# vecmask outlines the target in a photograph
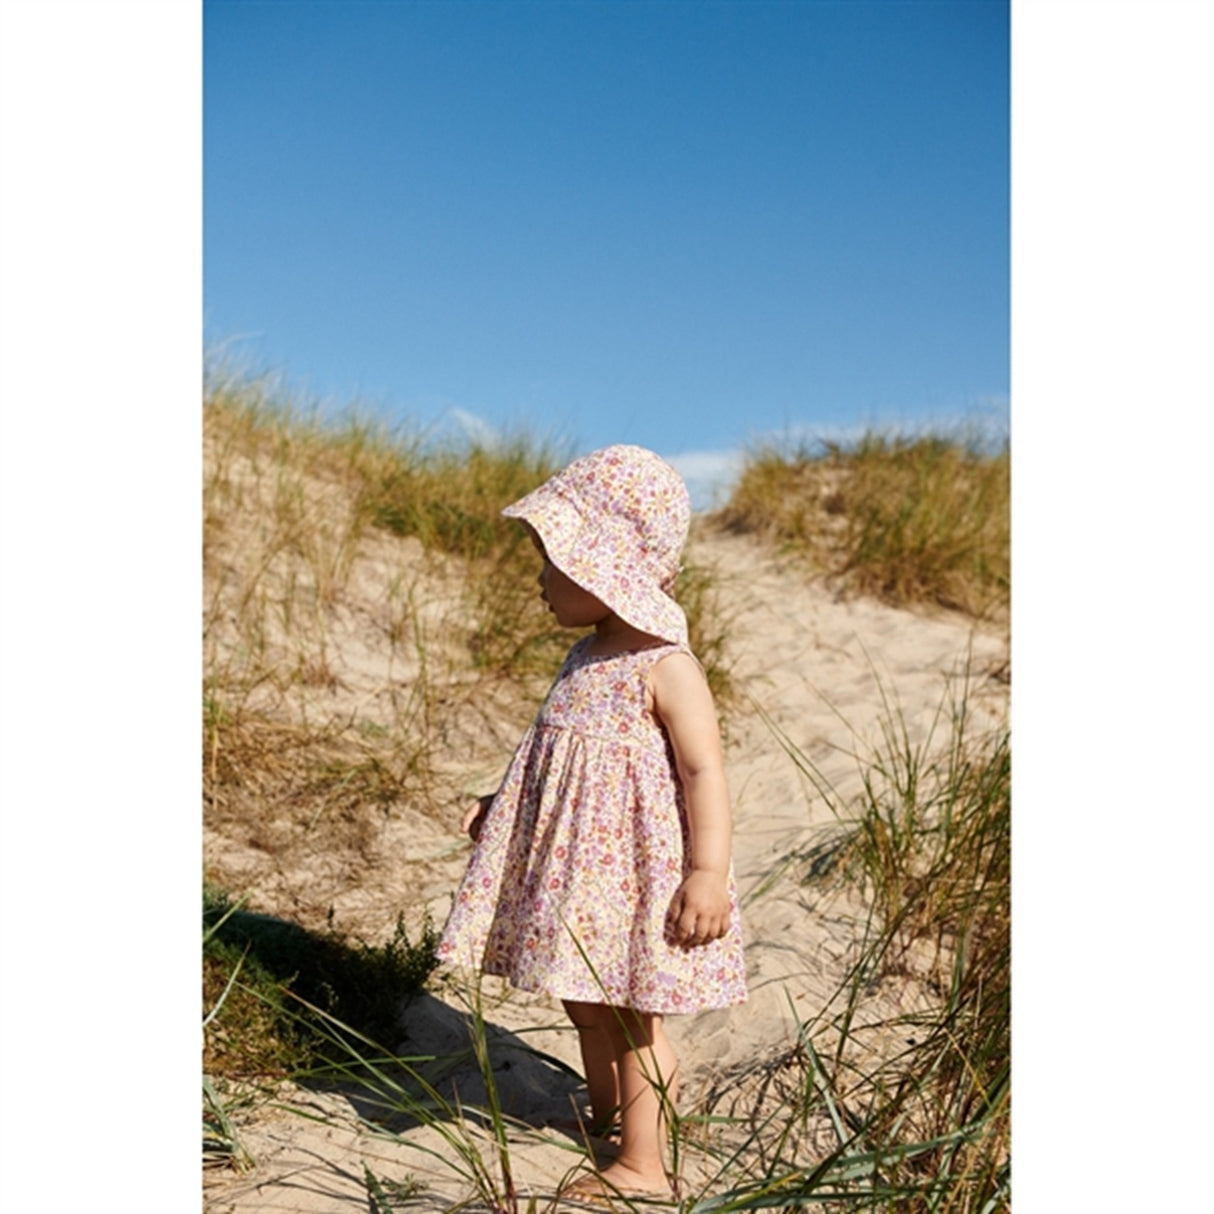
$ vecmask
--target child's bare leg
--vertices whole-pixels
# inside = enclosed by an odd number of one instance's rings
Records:
[[[662,1151],[670,1111],[677,1097],[675,1054],[663,1030],[661,1015],[602,1007],[599,1021],[612,1043],[619,1080],[621,1116],[621,1146],[616,1160],[600,1173],[604,1188],[625,1191],[657,1192],[669,1189]]]
[[[588,1129],[605,1130],[614,1120],[620,1105],[619,1080],[616,1055],[611,1035],[606,1030],[602,1013],[606,1010],[602,1005],[565,1001],[564,1006],[567,1014],[577,1030],[591,1107],[593,1124]]]

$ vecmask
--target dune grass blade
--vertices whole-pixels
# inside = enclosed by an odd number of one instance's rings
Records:
[[[543,477],[540,461],[465,445],[445,464],[423,436],[389,435],[370,425],[333,426],[281,408],[271,392],[228,384],[207,399],[205,682],[202,762],[209,819],[227,824],[274,809],[309,846],[369,847],[378,821],[406,803],[425,812],[442,803],[443,727],[489,698],[515,696],[545,681],[569,642],[536,603],[534,555],[519,528],[499,528],[495,511]],[[694,1134],[712,1177],[683,1209],[848,1208],[995,1214],[1009,1202],[1008,955],[1006,923],[1009,746],[970,737],[974,724],[963,697],[955,713],[941,711],[926,744],[886,698],[884,727],[873,753],[856,740],[861,801],[843,796],[787,737],[781,745],[839,821],[833,836],[787,858],[784,872],[865,890],[870,918],[859,923],[844,983],[800,1030],[799,1046],[781,1063],[782,1086],[748,1118],[692,1109],[672,1124],[675,1167]],[[809,488],[800,508],[791,481],[778,494],[801,513],[806,546],[841,583],[983,610],[1007,588],[956,564],[959,543],[943,563],[916,539],[917,516],[903,505],[864,524],[862,489],[892,506],[908,494],[940,503],[951,500],[931,479],[944,470],[956,486],[991,473],[988,497],[965,510],[994,519],[1000,510],[998,457],[926,449],[908,454],[886,449],[834,452],[797,470]],[[285,1068],[305,1083],[359,1085],[369,1131],[402,1116],[435,1128],[441,1147],[402,1138],[492,1209],[524,1206],[507,1143],[519,1130],[490,1093],[492,1038],[481,1017],[480,1042],[447,1059],[393,1057],[358,1020],[319,996],[295,1010],[294,1027],[327,1025],[323,1052]],[[368,551],[390,570],[377,624],[386,639],[392,714],[377,717],[338,701],[349,672],[341,665],[340,629]],[[211,1037],[250,990],[265,1005],[292,1006],[277,973],[261,986],[254,949],[241,961],[239,944],[203,1002]],[[714,640],[722,637],[707,576],[692,568],[678,587],[712,683]],[[872,994],[891,982],[913,982],[932,995],[932,1009],[874,1020]],[[443,1073],[469,1061],[485,1074],[485,1108],[468,1107],[446,1093]],[[431,576],[462,605],[450,621],[427,614]],[[906,557],[882,583],[862,581],[884,559],[879,546]],[[232,907],[220,930],[208,920],[210,946],[242,919]],[[914,1037],[911,1048],[877,1049],[879,1035]],[[971,551],[999,531],[962,533]],[[281,839],[261,836],[251,842],[278,856]],[[282,1024],[278,1010],[257,1024]]]
[[[520,435],[494,443],[442,442],[403,426],[390,430],[355,416],[331,418],[298,403],[273,381],[209,366],[204,411],[204,694],[201,759],[207,824],[270,856],[332,844],[363,862],[376,859],[386,816],[404,804],[438,817],[463,789],[452,787],[451,758],[481,721],[494,733],[523,726],[573,640],[544,610],[537,591],[538,559],[521,526],[500,516],[503,506],[533,489],[564,460],[562,445]],[[689,566],[678,586],[710,681],[720,698],[728,687],[710,574]],[[354,649],[360,669],[351,671],[347,655]]]
[[[428,1158],[468,1187],[473,1196],[453,1209],[476,1201],[501,1214],[523,1214],[537,1207],[534,1197],[525,1203],[516,1188],[509,1133],[526,1133],[531,1127],[506,1115],[496,1089],[486,1025],[478,1000],[474,1000],[469,1026],[470,1038],[469,1056],[474,1060],[486,1093],[485,1106],[471,1106],[444,1096],[423,1068],[429,1063],[457,1062],[461,1060],[396,1055],[349,1025],[304,1000],[296,999],[309,1024],[320,1023],[332,1046],[331,1062],[295,1076],[300,1082],[316,1082],[358,1092],[360,1103],[380,1110],[379,1118],[358,1117],[368,1131],[404,1145]],[[407,1135],[395,1136],[384,1124],[399,1116],[436,1132],[444,1145],[438,1150]],[[479,1125],[487,1128],[497,1173],[486,1161],[473,1127]],[[316,1114],[281,1104],[284,1109],[316,1120]]]
[[[221,993],[209,1012],[205,1016],[202,1023],[204,1032],[214,1019],[221,1011],[236,983],[248,953],[248,946],[240,956],[232,969],[231,973]]]
[[[384,1182],[363,1162],[364,1183],[371,1208],[370,1214],[393,1214],[393,1211],[400,1209],[412,1198],[424,1191],[424,1187],[410,1178],[405,1182]]]
[[[800,870],[806,883],[860,890],[869,908],[857,938],[857,955],[842,985],[815,1019],[801,1026],[799,1047],[786,1060],[802,1069],[801,1095],[785,1102],[786,1116],[817,1115],[832,1126],[839,1145],[808,1167],[790,1167],[784,1158],[769,1158],[764,1174],[693,1205],[695,1212],[802,1207],[977,1214],[1010,1208],[1010,741],[1005,725],[981,729],[970,702],[974,676],[967,663],[958,673],[932,718],[914,731],[883,687],[884,714],[871,747],[855,734],[859,792],[839,793],[821,769],[767,719],[782,746],[838,820],[833,836],[790,856],[784,871]],[[923,1008],[876,1021],[866,1013],[873,993],[890,984],[914,984]],[[875,1048],[881,1039],[907,1040],[903,1049]]]
[[[484,1018],[478,988],[471,1023],[473,1050],[485,1087],[488,1117],[497,1151],[497,1161],[502,1181],[504,1197],[507,1203],[514,1204],[517,1197],[504,1118],[489,1051]]]
[[[447,1100],[414,1063],[420,1060],[395,1056],[374,1041],[316,1007],[300,1000],[301,1006],[327,1030],[338,1059],[312,1073],[312,1077],[331,1082],[338,1079],[357,1088],[366,1102],[381,1109],[384,1115],[401,1114],[436,1131],[449,1150],[439,1151],[408,1139],[401,1139],[420,1152],[433,1158],[462,1179],[483,1199],[494,1203],[505,1196],[485,1163],[475,1140],[467,1129],[463,1108]],[[382,1126],[361,1116],[361,1122],[378,1135],[386,1133]]]
[[[327,1042],[285,1005],[288,991],[321,1005],[373,1036],[393,1032],[401,1001],[420,989],[435,966],[436,932],[427,918],[417,938],[412,940],[400,915],[393,938],[380,946],[352,940],[332,930],[311,932],[290,921],[241,909],[242,899],[232,906],[224,892],[209,884],[204,887],[204,997],[211,1003],[204,1025],[205,1063],[212,1072],[234,1078],[288,1073],[321,1057]]]
[[[939,1181],[928,1179],[920,1183],[898,1184],[880,1182],[853,1189],[836,1187],[846,1182],[870,1178],[878,1168],[911,1161],[973,1138],[981,1126],[964,1126],[952,1134],[888,1150],[856,1153],[843,1157],[829,1157],[812,1168],[768,1179],[755,1186],[748,1186],[697,1201],[690,1208],[687,1214],[714,1214],[718,1212],[773,1208],[801,1207],[836,1202],[870,1208],[881,1208],[881,1203],[892,1200],[906,1201],[930,1195],[941,1188]]]
[[[252,1170],[256,1162],[246,1148],[222,1098],[209,1078],[204,1075],[202,1083],[203,1097],[203,1161],[228,1163],[239,1172]]]
[[[202,941],[204,947],[217,936],[227,922],[241,910],[247,900],[247,895],[241,895],[234,903],[218,891],[207,890],[204,884],[204,925]],[[219,917],[207,923],[207,910],[213,907],[219,910]]]

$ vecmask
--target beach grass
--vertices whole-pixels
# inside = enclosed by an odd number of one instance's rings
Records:
[[[452,724],[470,718],[494,737],[517,736],[571,640],[537,604],[535,554],[521,529],[499,518],[500,506],[530,490],[565,459],[561,447],[528,441],[440,444],[353,418],[329,422],[256,378],[214,375],[205,400],[203,782],[206,826],[285,866],[296,850],[352,858],[353,869],[382,862],[382,827],[405,809],[451,825],[452,764],[467,759],[470,735]],[[1009,1207],[1009,742],[1005,728],[979,729],[963,677],[955,681],[926,738],[915,737],[888,694],[876,743],[856,738],[857,794],[840,792],[788,737],[784,747],[814,796],[834,811],[834,829],[772,865],[820,892],[866,906],[845,981],[789,1046],[771,1050],[671,1117],[675,1158],[693,1161],[707,1179],[679,1194],[682,1214],[758,1209],[886,1210],[906,1214],[995,1214]],[[440,1091],[431,1076],[444,1063],[394,1053],[400,1007],[433,967],[433,929],[403,921],[371,941],[333,929],[320,908],[284,917],[243,903],[238,873],[218,869],[204,892],[204,1157],[242,1169],[254,1165],[237,1129],[251,1092],[281,1077],[359,1092],[368,1134],[398,1115],[434,1128],[441,1142],[427,1161],[448,1168],[475,1208],[517,1212],[547,1207],[520,1189],[511,1147],[526,1130],[505,1113],[494,1088],[494,1041],[479,1003],[469,1008],[469,1058],[482,1074],[486,1101],[474,1108]],[[850,591],[999,618],[1007,603],[1006,454],[985,455],[955,442],[874,438],[820,455],[757,453],[716,525],[771,538]],[[696,648],[727,718],[733,698],[724,625],[710,571],[690,565],[677,585]],[[407,1207],[421,1186],[365,1170],[368,1208]],[[893,983],[919,993],[914,1012],[890,1012],[880,997]],[[370,673],[349,661],[362,646]],[[586,1151],[570,1142],[572,1172]]]
[[[983,618],[1005,618],[1010,604],[1010,452],[1006,442],[992,451],[990,444],[962,435],[901,436],[873,431],[853,443],[759,447],[750,453],[729,501],[717,514],[718,524],[732,531],[771,538],[847,591],[874,596],[898,606],[931,604]]]
[[[980,725],[971,703],[972,675],[968,667],[951,683],[926,734],[915,740],[898,706],[886,693],[877,742],[857,741],[858,793],[842,794],[804,752],[781,734],[782,745],[815,794],[833,811],[837,825],[786,860],[807,886],[854,890],[866,910],[848,976],[813,1020],[803,1023],[798,1044],[723,1080],[705,1110],[709,1114],[729,1090],[735,1142],[740,1126],[766,1143],[763,1174],[693,1207],[694,1213],[765,1208],[837,1208],[982,1214],[1010,1210],[1010,1066],[1011,752],[1007,725]],[[875,1017],[865,1011],[889,984],[918,992],[918,1007]],[[748,1114],[737,1117],[740,1090],[753,1098]],[[809,1167],[799,1157],[808,1149],[814,1156]]]
[[[499,515],[503,506],[527,493],[567,460],[563,445],[519,436],[492,443],[431,437],[404,424],[391,429],[350,411],[335,417],[293,395],[273,379],[211,366],[204,395],[202,776],[205,826],[278,869],[321,855],[354,872],[390,862],[385,830],[407,810],[452,829],[452,803],[468,795],[461,769],[476,746],[495,757],[503,739],[519,737],[573,638],[544,611],[538,595],[539,559],[523,528]],[[368,943],[334,932],[320,897],[280,918],[230,904],[244,887],[242,871],[209,857],[204,941],[207,1071],[215,1079],[209,1115],[224,1083],[297,1072],[316,1049],[315,1025],[284,1014],[292,999],[302,998],[357,1031],[391,1042],[391,1018],[363,1005],[367,974],[379,974],[383,999],[398,1003],[403,988],[394,967],[421,947],[396,933]],[[690,563],[677,586],[711,685],[723,705],[730,688],[711,575]],[[351,666],[350,653],[365,655],[361,669]],[[263,897],[257,911],[281,910]]]
[[[723,1074],[678,1113],[670,1107],[671,1158],[697,1179],[681,1187],[674,1205],[683,1214],[758,1210],[887,1211],[891,1214],[1002,1214],[1010,1209],[1010,744],[1005,724],[982,725],[970,702],[970,673],[962,670],[950,685],[929,728],[914,738],[896,702],[887,695],[875,742],[856,737],[858,791],[843,793],[783,734],[784,751],[836,819],[820,838],[784,858],[782,868],[824,896],[856,895],[855,947],[844,978],[816,1015],[799,1021],[795,1040]],[[483,1079],[485,1101],[471,1105],[441,1090],[432,1077],[460,1061],[397,1055],[324,1009],[290,998],[291,1009],[326,1041],[322,1064],[296,1073],[301,1082],[337,1083],[358,1095],[366,1132],[389,1137],[447,1175],[464,1193],[457,1206],[516,1213],[563,1208],[557,1191],[538,1194],[519,1185],[513,1148],[538,1132],[508,1115],[495,1087],[495,1041],[475,990],[467,1008],[468,1056]],[[441,1148],[386,1128],[403,1118],[436,1131]],[[590,1145],[567,1141],[571,1178]],[[917,992],[909,1011],[886,997],[892,988]],[[387,1193],[372,1173],[367,1180],[371,1208]],[[647,1201],[619,1196],[615,1208],[643,1212]]]
[[[377,945],[333,931],[312,932],[286,919],[245,910],[224,891],[205,884],[203,902],[203,991],[205,1016],[204,1068],[228,1078],[285,1077],[317,1063],[328,1038],[296,1010],[301,1001],[319,1008],[361,1034],[388,1040],[398,1031],[399,1008],[409,996],[421,990],[436,965],[437,936],[432,924],[425,919],[412,938],[401,914],[392,938]]]
[[[384,813],[403,803],[445,814],[454,790],[439,775],[465,740],[452,737],[453,722],[480,723],[499,733],[521,732],[573,638],[544,611],[537,595],[538,558],[522,527],[499,516],[503,506],[534,488],[564,461],[560,446],[517,436],[491,445],[471,441],[431,442],[418,431],[389,430],[351,414],[332,420],[296,403],[267,380],[214,373],[204,404],[204,793],[209,821],[246,824],[251,844],[273,850],[306,832],[317,846],[330,828],[363,854],[373,847]],[[730,684],[710,575],[691,564],[677,586],[713,690],[724,707]],[[367,670],[352,673],[344,654],[353,643],[368,653]],[[276,811],[254,822],[249,804],[254,800]]]

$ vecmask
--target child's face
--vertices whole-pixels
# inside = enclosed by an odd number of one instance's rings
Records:
[[[543,599],[555,616],[559,625],[568,628],[576,628],[593,626],[607,619],[612,613],[602,602],[563,573],[550,562],[538,538],[533,535],[533,540],[544,562],[538,580],[541,587]]]

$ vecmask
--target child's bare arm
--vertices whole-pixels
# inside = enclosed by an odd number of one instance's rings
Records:
[[[473,842],[477,841],[487,813],[496,794],[486,794],[479,797],[475,803],[466,811],[461,823],[461,832],[469,835]]]
[[[701,669],[691,656],[679,652],[655,664],[650,679],[655,711],[669,733],[686,802],[691,836],[691,871],[673,898],[669,914],[670,933],[680,945],[704,944],[723,936],[728,927],[731,909],[728,888],[732,829],[719,728],[712,697]]]

